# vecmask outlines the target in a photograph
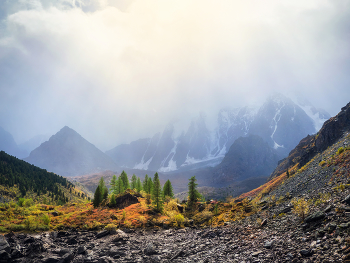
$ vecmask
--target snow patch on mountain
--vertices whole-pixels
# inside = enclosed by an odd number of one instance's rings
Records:
[[[311,105],[303,106],[299,105],[309,117],[313,120],[315,128],[315,133],[319,131],[322,127],[322,126],[327,119],[326,118],[322,118],[320,117],[320,113],[312,106]]]
[[[153,158],[152,156],[147,162],[146,161],[145,163],[143,158],[140,163],[136,164],[133,168],[134,169],[147,170],[149,165],[151,162]]]

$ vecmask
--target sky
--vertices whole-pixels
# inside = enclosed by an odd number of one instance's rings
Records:
[[[122,143],[128,143],[139,138],[150,137],[157,132],[162,131],[169,122],[175,122],[185,129],[193,118],[204,112],[212,122],[222,107],[237,107],[258,102],[272,91],[305,97],[316,107],[324,108],[334,117],[350,100],[350,0],[285,0],[228,0],[214,1],[200,0],[2,0],[0,4],[0,126],[12,134],[18,144],[40,134],[54,135],[66,124],[102,150],[108,150]]]

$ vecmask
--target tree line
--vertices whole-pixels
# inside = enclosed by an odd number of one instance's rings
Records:
[[[109,205],[111,206],[115,205],[115,200],[116,196],[125,192],[125,190],[130,189],[134,190],[139,193],[144,192],[146,199],[149,203],[152,202],[155,206],[156,210],[161,211],[163,202],[167,197],[172,198],[174,197],[172,183],[171,185],[170,179],[166,181],[163,187],[161,186],[158,173],[155,173],[153,179],[146,174],[144,179],[141,183],[141,179],[135,175],[133,175],[130,182],[127,175],[124,170],[119,177],[113,174],[110,184],[111,186],[109,190],[105,184],[103,176],[101,178],[97,187],[94,194],[94,198],[93,203],[94,207],[100,206],[103,202],[106,203],[109,197],[110,199]]]
[[[3,151],[0,151],[0,185],[5,185],[3,186],[10,187],[16,186],[19,188],[22,198],[26,195],[27,191],[32,191],[38,195],[45,194],[49,193],[50,196],[54,197],[58,200],[62,200],[62,202],[66,202],[67,200],[63,193],[57,186],[58,184],[68,189],[74,188],[74,185],[65,178],[56,174],[49,172],[10,155],[9,155]]]
[[[146,174],[142,183],[140,178],[133,175],[130,182],[124,170],[119,177],[113,176],[110,183],[111,186],[109,190],[104,182],[104,178],[102,176],[94,194],[93,204],[95,208],[102,204],[106,204],[109,201],[108,205],[112,207],[116,205],[116,196],[124,193],[126,189],[131,189],[140,193],[142,192],[148,204],[152,203],[156,211],[161,212],[163,208],[163,202],[170,198],[174,198],[173,188],[169,178],[161,188],[161,186],[158,173],[155,173],[153,179]],[[203,198],[197,190],[197,185],[195,175],[189,179],[188,188],[188,196],[187,205],[190,210],[194,210],[197,205],[197,202]]]

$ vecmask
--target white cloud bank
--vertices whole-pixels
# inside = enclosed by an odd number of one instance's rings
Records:
[[[72,1],[17,0],[3,2],[0,29],[0,125],[11,132],[20,141],[40,133],[55,133],[66,124],[102,149],[107,149],[121,143],[148,136],[162,129],[171,119],[181,119],[185,124],[202,110],[214,117],[220,107],[240,105],[258,99],[273,90],[289,93],[302,93],[317,106],[322,107],[334,114],[349,101],[349,21],[350,5],[348,1],[279,1],[275,0],[261,1],[256,0],[242,1],[172,1],[160,0],[110,1],[106,0]]]

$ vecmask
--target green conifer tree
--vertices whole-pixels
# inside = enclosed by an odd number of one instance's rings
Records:
[[[116,202],[115,195],[116,194],[112,193],[110,201],[110,205],[111,207],[115,207],[116,206]]]
[[[112,175],[114,176],[112,177],[110,185],[111,185],[111,191],[112,193],[116,193],[116,187],[117,179],[116,175]]]
[[[119,175],[117,182],[116,183],[116,194],[120,194],[124,192],[125,190],[124,186],[123,181]]]
[[[167,195],[168,196],[172,198],[174,197],[173,190],[170,180],[168,179],[164,185],[163,188],[163,193],[164,199]]]
[[[101,192],[100,187],[101,186],[97,186],[96,190],[95,191],[94,196],[93,205],[95,208],[99,206],[102,200]]]
[[[105,185],[104,188],[102,199],[104,202],[104,200],[107,201],[108,197],[108,189]]]
[[[148,178],[149,178],[147,174],[146,173],[145,178],[143,181],[143,189],[147,194],[148,185],[147,187],[148,182]]]
[[[196,180],[195,176],[192,176],[189,180],[188,188],[189,187],[188,193],[189,191],[188,200],[188,206],[192,211],[195,209],[197,201],[200,199],[201,199],[201,197],[200,193],[196,190],[198,184],[196,184]]]
[[[153,205],[155,206],[155,210],[159,212],[163,211],[162,210],[163,201],[162,198],[162,191],[159,179],[158,173],[155,173],[153,180],[153,189],[152,193],[153,199]]]
[[[147,192],[145,193],[152,194],[153,188],[153,182],[151,177],[148,178],[147,187],[145,191]]]
[[[136,188],[137,192],[140,192],[142,189],[141,179],[138,177],[137,179]]]
[[[131,181],[131,189],[136,189],[137,187],[137,178],[135,174],[133,174]]]
[[[130,189],[130,186],[128,178],[126,172],[123,170],[120,176],[123,181],[124,190],[125,189]]]

